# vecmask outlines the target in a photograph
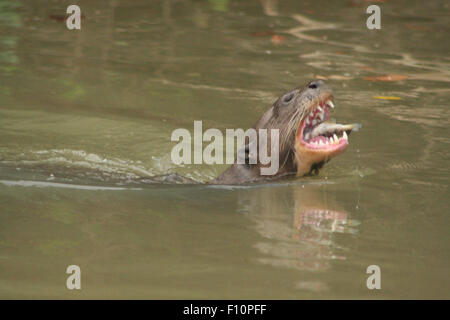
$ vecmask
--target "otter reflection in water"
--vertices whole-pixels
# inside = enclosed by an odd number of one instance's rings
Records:
[[[284,268],[315,272],[322,272],[328,270],[333,260],[345,259],[345,250],[335,242],[336,233],[358,233],[355,227],[359,223],[349,218],[349,214],[341,207],[334,197],[334,193],[327,192],[329,185],[308,184],[304,186],[300,185],[293,185],[274,187],[263,187],[255,188],[241,194],[239,201],[240,206],[254,223],[256,229],[262,238],[255,246],[263,255],[257,260],[261,263]],[[301,282],[299,277],[299,282],[295,284],[296,288],[317,291],[326,290],[327,286],[325,282],[321,280],[309,282]]]

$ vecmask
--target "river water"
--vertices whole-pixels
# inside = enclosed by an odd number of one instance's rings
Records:
[[[66,7],[60,1],[0,0],[0,298],[152,298],[266,298],[270,299],[341,298],[450,298],[449,265],[449,131],[450,68],[448,35],[450,18],[448,1],[376,1],[381,8],[381,31],[366,28],[368,2],[360,0],[338,1],[215,0],[191,1],[75,1],[82,11],[81,30],[68,30],[64,22]],[[334,89],[337,122],[362,124],[362,131],[351,135],[349,150],[326,165],[317,176],[284,180],[268,184],[223,187],[200,184],[164,184],[166,174],[178,173],[189,181],[206,182],[221,173],[227,165],[176,165],[171,162],[171,132],[177,128],[193,129],[193,120],[202,120],[204,128],[249,128],[284,91],[321,77]],[[66,267],[77,264],[81,269],[81,290],[66,289]],[[381,270],[381,290],[368,290],[366,268],[376,264]]]

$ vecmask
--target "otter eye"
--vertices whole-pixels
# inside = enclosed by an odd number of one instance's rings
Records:
[[[317,88],[317,84],[316,83],[312,83],[307,87],[311,89],[316,89]]]
[[[283,98],[283,102],[286,103],[290,102],[294,96],[294,93],[290,93],[286,95]]]

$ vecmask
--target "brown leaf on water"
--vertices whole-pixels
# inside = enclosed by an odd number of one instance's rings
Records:
[[[53,15],[49,15],[48,18],[52,20],[59,21],[61,22],[66,20],[68,16],[64,15],[60,15],[52,14]]]
[[[271,42],[275,45],[277,45],[285,41],[285,37],[278,35],[273,35],[271,39]]]
[[[408,79],[408,76],[404,75],[392,74],[390,75],[381,76],[375,77],[368,77],[364,78],[364,80],[373,81],[385,81],[389,82],[394,81],[399,81],[403,80]]]
[[[389,96],[374,96],[372,97],[376,99],[387,100],[402,100],[402,98],[401,97]]]
[[[51,20],[54,20],[60,22],[64,22],[70,16],[68,15],[52,14],[47,17]],[[81,14],[80,18],[83,20],[85,18],[84,14]]]
[[[374,71],[376,70],[371,67],[365,65],[361,65],[357,67],[366,71]]]
[[[419,31],[429,31],[433,30],[433,28],[429,26],[413,24],[406,24],[408,23],[404,24],[406,28],[410,29],[408,30]]]

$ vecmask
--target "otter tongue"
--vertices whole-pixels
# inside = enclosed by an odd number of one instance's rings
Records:
[[[353,123],[355,124],[347,124],[347,125],[332,123],[326,122],[318,125],[312,130],[310,135],[311,139],[315,137],[329,133],[329,134],[346,131],[347,134],[350,134],[351,131],[357,131],[361,128],[361,124]]]

